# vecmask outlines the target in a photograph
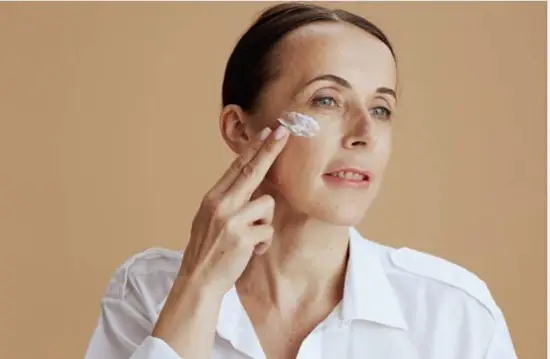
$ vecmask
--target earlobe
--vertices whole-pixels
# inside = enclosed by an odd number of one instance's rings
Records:
[[[220,131],[224,140],[233,151],[238,154],[242,152],[247,146],[252,137],[248,125],[246,115],[240,107],[236,105],[227,105],[222,109],[219,120]]]

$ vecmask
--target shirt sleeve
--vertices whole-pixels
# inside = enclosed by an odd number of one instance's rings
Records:
[[[106,292],[101,302],[100,315],[95,329],[89,343],[85,359],[182,359],[164,340],[150,336],[159,312],[159,293],[163,293],[170,288],[170,283],[167,282],[160,286],[166,276],[155,272],[146,272],[138,268],[142,263],[134,264],[134,258],[116,271],[110,281]],[[144,258],[142,267],[147,267],[150,259]],[[154,268],[155,264],[149,267]],[[157,262],[161,259],[155,259]]]
[[[487,352],[484,359],[517,359],[517,355],[515,351],[514,347],[509,330],[506,324],[504,317],[501,312],[501,314],[496,322],[495,330],[490,344]]]
[[[107,299],[102,307],[102,313],[89,345],[85,359],[182,359],[171,347],[162,340],[154,337],[150,335],[150,328],[153,327],[144,321],[135,308],[130,307],[128,303],[122,302],[111,302]]]

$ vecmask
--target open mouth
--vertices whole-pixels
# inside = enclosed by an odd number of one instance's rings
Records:
[[[325,176],[333,180],[336,180],[344,182],[361,183],[369,182],[371,179],[371,175],[366,172],[355,170],[340,170],[338,171],[330,172],[325,174]]]

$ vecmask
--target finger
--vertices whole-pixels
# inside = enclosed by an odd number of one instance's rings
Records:
[[[264,142],[271,132],[271,128],[267,127],[262,130],[246,149],[234,160],[230,166],[222,176],[215,184],[209,192],[210,196],[218,196],[225,192],[233,184],[244,168],[258,152]]]
[[[268,240],[270,241],[265,241],[260,243],[255,246],[254,250],[254,254],[258,255],[262,255],[266,253],[270,246],[272,241],[272,239]]]
[[[281,152],[287,142],[289,132],[285,127],[280,126],[273,133],[262,145],[257,153],[243,168],[240,174],[227,192],[227,195],[231,197],[233,203],[242,204],[249,200],[252,194],[259,186],[277,157]]]
[[[271,224],[273,220],[275,204],[273,197],[269,195],[262,195],[262,196],[246,204],[236,215],[234,219],[240,223],[246,224],[248,226],[256,226],[259,224]]]
[[[273,227],[270,225],[263,225],[257,226],[251,229],[251,234],[246,238],[250,238],[254,247],[254,251],[257,255],[259,251],[262,255],[268,249],[272,242],[274,231]]]

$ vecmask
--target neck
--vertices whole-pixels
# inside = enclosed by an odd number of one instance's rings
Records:
[[[341,300],[347,263],[349,228],[309,219],[300,218],[296,215],[285,215],[277,213],[274,220],[275,234],[271,245],[267,252],[260,256],[253,256],[247,268],[237,283],[238,291],[245,295],[254,297],[279,309],[290,312],[298,309],[301,305],[318,301],[329,301],[337,303]]]

